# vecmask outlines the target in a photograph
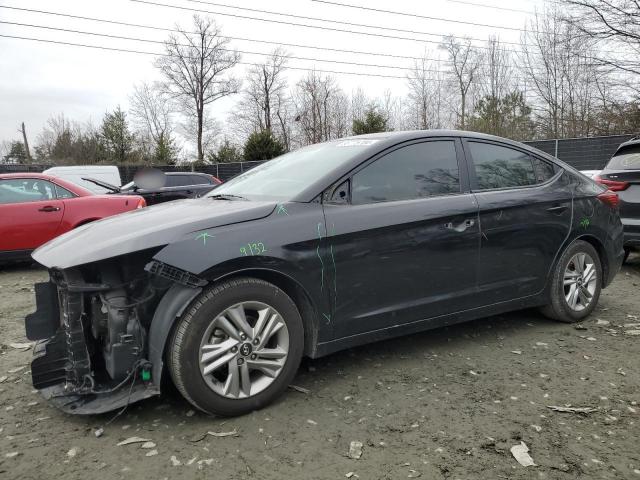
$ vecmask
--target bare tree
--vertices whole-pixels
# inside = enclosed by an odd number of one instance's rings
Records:
[[[313,70],[297,83],[295,91],[296,119],[298,123],[299,133],[298,143],[305,145],[321,142],[346,135],[350,131],[349,118],[349,101],[332,76],[323,76]]]
[[[447,112],[450,108],[450,93],[446,73],[441,71],[429,60],[430,52],[426,52],[419,60],[415,60],[413,67],[407,75],[407,83],[409,91],[405,108],[405,120],[402,128],[424,129],[437,128],[443,128],[449,124]]]
[[[483,62],[480,66],[478,73],[479,89],[482,96],[498,99],[502,98],[508,94],[514,87],[514,74],[513,61],[511,51],[503,46],[498,37],[490,36],[486,44],[486,52],[483,56]]]
[[[458,125],[461,129],[465,129],[467,113],[467,106],[469,99],[471,87],[474,85],[482,59],[476,48],[471,44],[471,40],[467,38],[461,41],[453,36],[449,36],[444,38],[441,46],[448,54],[451,65],[451,72],[455,80],[460,98],[460,107],[458,117]]]
[[[578,31],[590,38],[602,41],[610,48],[621,48],[625,51],[620,53],[623,58],[602,52],[598,57],[599,62],[619,70],[636,75],[640,75],[640,3],[636,0],[564,0],[565,4],[569,7],[564,15],[564,19],[568,22]]]
[[[239,54],[229,48],[229,40],[222,35],[214,20],[194,15],[193,20],[195,33],[183,30],[176,24],[177,35],[173,33],[165,42],[165,55],[157,59],[156,65],[165,78],[164,89],[172,98],[179,101],[185,113],[195,117],[194,125],[198,161],[203,162],[204,156],[203,133],[207,117],[206,107],[214,101],[237,92],[240,84],[229,71],[239,63]]]
[[[251,133],[269,130],[289,148],[290,139],[289,116],[290,109],[285,75],[286,71],[287,53],[278,47],[267,59],[263,64],[253,66],[248,70],[241,100],[237,104],[232,120],[243,137],[248,137]]]
[[[135,86],[130,99],[130,111],[134,125],[138,131],[138,141],[143,144],[143,150],[151,150],[149,157],[153,158],[161,163],[170,162],[176,150],[174,143],[173,134],[174,127],[171,104],[165,93],[154,85],[144,82]]]
[[[539,98],[539,113],[537,117],[543,136],[553,138],[588,135],[591,131],[594,103],[598,92],[597,83],[605,80],[602,73],[593,61],[595,47],[592,42],[585,38],[573,24],[564,21],[562,11],[556,6],[549,6],[545,11],[536,13],[522,36],[521,59],[522,71],[533,91]]]

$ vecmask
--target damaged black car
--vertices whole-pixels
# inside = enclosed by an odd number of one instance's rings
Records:
[[[421,131],[366,135],[312,145],[274,159],[235,178],[201,198],[171,202],[95,222],[65,234],[35,251],[32,258],[49,270],[50,281],[36,285],[37,311],[26,318],[27,337],[37,342],[31,367],[34,386],[55,405],[69,413],[90,414],[109,411],[157,394],[169,379],[196,408],[212,414],[238,415],[263,407],[277,398],[291,382],[303,356],[315,358],[345,348],[513,310],[538,306],[547,317],[566,322],[580,321],[594,310],[601,292],[619,271],[623,256],[623,234],[616,195],[556,159],[525,145],[496,137],[457,131]]]

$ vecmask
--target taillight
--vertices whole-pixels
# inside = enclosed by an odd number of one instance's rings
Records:
[[[136,208],[136,209],[140,209],[146,207],[147,205],[145,199],[141,197],[142,198],[139,198]]]
[[[629,182],[621,181],[616,181],[602,178],[598,175],[593,177],[593,180],[602,185],[606,187],[610,190],[615,192],[616,191],[622,191],[627,189],[629,185]]]
[[[619,198],[617,194],[610,190],[608,190],[596,196],[599,200],[607,205],[612,208],[617,208],[619,204]]]

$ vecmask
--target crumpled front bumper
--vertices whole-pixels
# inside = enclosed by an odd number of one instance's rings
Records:
[[[137,370],[133,371],[129,379],[115,386],[110,382],[100,385],[96,382],[83,321],[82,293],[51,282],[36,283],[35,289],[37,310],[25,318],[25,326],[28,339],[37,341],[33,354],[31,369],[33,385],[51,403],[66,413],[83,414],[99,414],[123,407],[131,403],[159,394],[159,388],[150,381],[138,377]]]

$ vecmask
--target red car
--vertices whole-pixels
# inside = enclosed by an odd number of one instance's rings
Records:
[[[139,196],[97,195],[84,188],[59,178],[37,173],[17,173],[15,174],[0,174],[0,261],[28,258],[31,251],[57,236],[86,223],[106,217],[146,206],[145,200]]]

